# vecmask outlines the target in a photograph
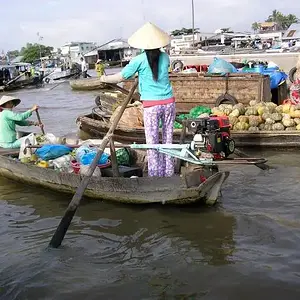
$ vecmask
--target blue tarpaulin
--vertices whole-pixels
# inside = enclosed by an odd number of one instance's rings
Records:
[[[252,69],[245,69],[240,71],[240,72],[247,73],[259,73],[265,75],[269,75],[270,79],[271,90],[272,89],[274,89],[278,87],[281,83],[287,79],[288,75],[284,72],[277,70],[279,69],[273,68],[264,68],[263,66],[259,66]]]

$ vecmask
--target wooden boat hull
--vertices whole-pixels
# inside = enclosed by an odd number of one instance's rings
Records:
[[[97,199],[123,203],[142,204],[160,203],[167,204],[189,204],[197,202],[201,202],[211,205],[215,204],[218,198],[222,185],[229,175],[229,172],[219,172],[211,176],[202,184],[200,178],[201,170],[197,170],[189,173],[183,176],[176,176],[169,178],[156,178],[150,177],[128,178],[121,178],[108,177],[92,178],[88,187],[85,192],[85,196]],[[82,178],[78,175],[58,172],[52,169],[41,168],[30,164],[25,164],[4,155],[0,155],[0,175],[14,180],[34,185],[38,185],[53,190],[73,194],[79,185]]]
[[[236,147],[257,148],[291,148],[300,147],[300,131],[262,131],[258,132],[240,131],[231,131],[232,138],[235,139]],[[77,118],[77,127],[91,138],[103,138],[109,128],[109,123],[98,120],[92,119],[90,115]],[[119,126],[115,131],[114,136],[115,140],[122,143],[146,143],[145,139],[144,128],[133,128],[121,127]],[[181,131],[180,129],[174,129],[173,142],[178,144],[180,140]],[[186,137],[186,141],[192,141],[192,133],[187,133]]]
[[[25,87],[38,86],[42,84],[42,79],[38,77],[32,77],[34,78],[29,78],[15,81],[15,82],[9,85],[3,87],[0,91],[11,91],[21,89]]]
[[[99,79],[100,78],[87,78],[83,79],[70,80],[70,85],[73,90],[87,91],[98,90],[102,90],[104,89],[109,90],[110,88],[105,84],[100,82]]]

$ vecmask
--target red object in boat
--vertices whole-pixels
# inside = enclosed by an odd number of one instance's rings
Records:
[[[188,65],[184,67],[184,70],[193,68],[197,70],[197,72],[207,72],[208,70],[208,65]]]
[[[71,163],[71,165],[73,169],[75,174],[79,174],[80,170],[80,165],[76,160],[72,160]]]
[[[205,182],[207,178],[205,176],[201,175],[200,174],[200,179],[201,183]]]
[[[97,166],[101,169],[103,169],[111,166],[111,162],[109,159],[106,164],[102,164]]]
[[[73,169],[75,174],[79,174],[80,172],[80,162],[79,164],[76,160],[72,160],[71,163],[71,165]],[[102,169],[106,168],[111,166],[111,162],[109,159],[108,162],[105,164],[98,165],[99,168]]]

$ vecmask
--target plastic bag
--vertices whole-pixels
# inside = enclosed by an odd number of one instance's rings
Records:
[[[54,169],[60,171],[60,172],[73,173],[73,169],[71,163],[71,162],[73,159],[73,157],[72,156],[68,154],[55,159],[50,162],[54,167]]]
[[[129,166],[130,166],[130,155],[129,151],[125,148],[121,148],[123,149],[118,149],[116,152],[116,156],[118,165]]]
[[[90,165],[95,157],[97,153],[97,148],[91,147],[90,147],[87,145],[83,145],[77,149],[76,154],[76,160],[82,165]],[[107,153],[103,153],[101,156],[101,157],[98,162],[98,165],[106,164],[108,161],[109,156]]]
[[[209,65],[208,72],[210,74],[223,74],[221,75],[228,73],[236,73],[237,71],[237,69],[230,63],[222,59],[218,58],[214,58],[214,59],[213,63]]]
[[[46,161],[55,159],[67,154],[69,154],[72,150],[72,148],[63,145],[55,144],[51,144],[49,145],[44,145],[35,152],[36,155],[41,159]]]
[[[201,106],[197,106],[193,108],[192,108],[189,113],[189,117],[192,118],[196,118],[200,116],[201,114],[208,113],[206,114],[211,114],[211,109],[209,107]]]
[[[120,126],[128,127],[132,128],[139,127],[143,127],[143,109],[142,105],[134,105],[136,106],[128,107],[126,108],[118,124]],[[118,114],[121,108],[121,106],[117,107],[110,119],[111,124],[112,123]]]

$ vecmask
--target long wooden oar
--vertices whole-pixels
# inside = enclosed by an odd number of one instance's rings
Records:
[[[94,171],[98,164],[98,162],[104,150],[110,141],[113,135],[113,133],[117,126],[127,106],[130,101],[135,90],[139,82],[136,80],[130,92],[121,107],[121,108],[111,126],[109,130],[103,139],[101,144],[93,161],[88,170],[87,175],[83,179],[77,189],[68,207],[49,244],[50,247],[58,248],[61,244],[77,209],[83,196],[84,192],[88,185]]]
[[[38,110],[36,110],[36,113],[38,121],[40,125],[42,124],[40,116]],[[45,132],[43,127],[41,127],[42,134],[45,135]]]
[[[50,91],[54,89],[58,86],[66,82],[67,81],[63,81],[59,83],[52,87],[46,90],[49,91]],[[80,75],[82,74],[80,72],[79,74],[77,73],[75,74],[74,74],[70,77],[68,79],[74,78],[75,76]]]

